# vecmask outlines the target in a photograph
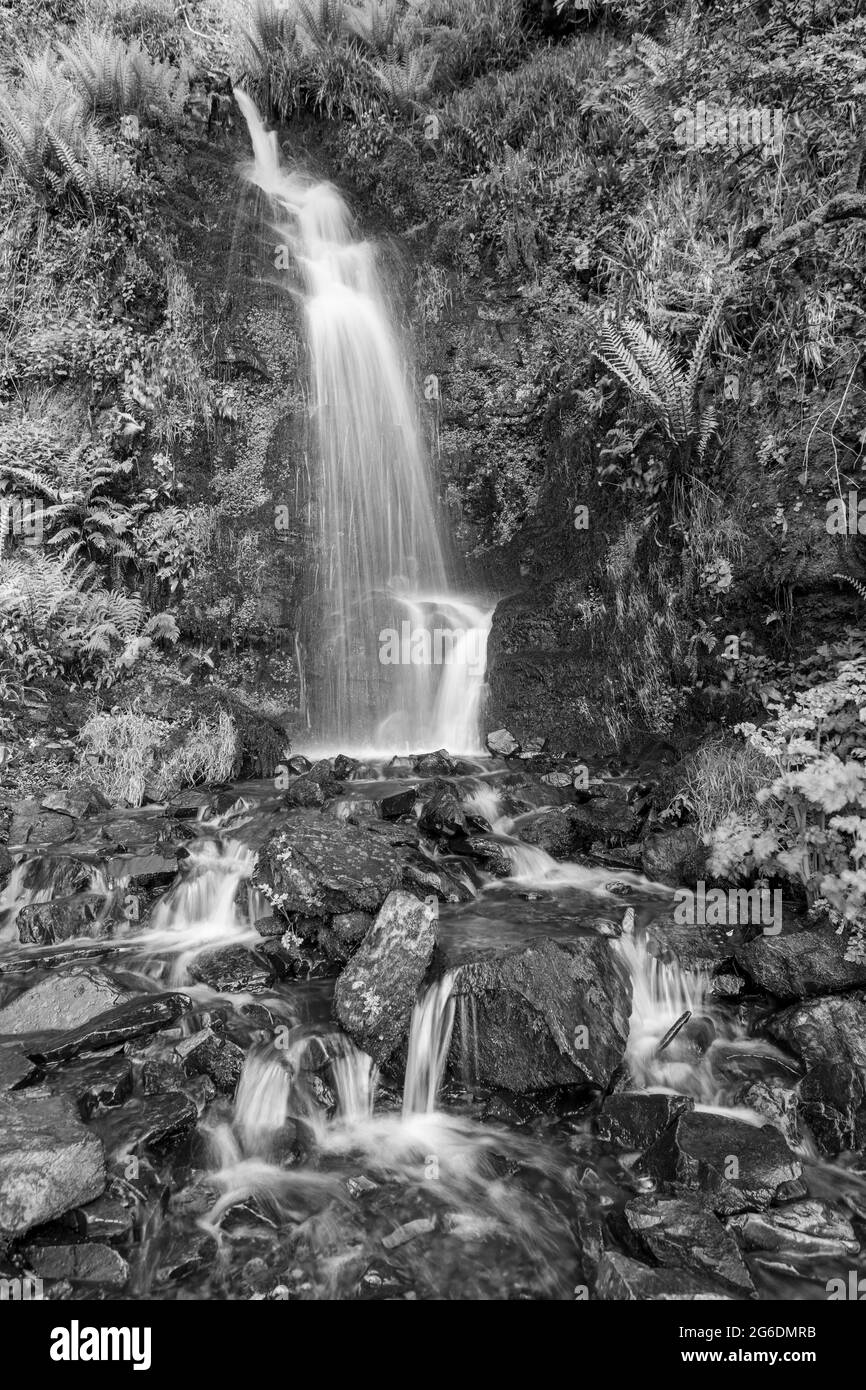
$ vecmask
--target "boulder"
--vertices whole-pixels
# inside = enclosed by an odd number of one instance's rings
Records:
[[[413,817],[419,789],[416,785],[412,786],[383,798],[380,804],[382,817],[387,821],[393,821],[403,817]]]
[[[23,1046],[27,1055],[38,1061],[48,1063],[68,1060],[82,1052],[113,1046],[164,1029],[172,1024],[191,1008],[189,996],[173,993],[146,995],[126,1000],[81,1024],[78,1028],[26,1036]]]
[[[520,840],[543,850],[557,860],[566,860],[575,854],[582,840],[575,826],[573,814],[577,807],[567,807],[554,807],[540,812],[520,827]]]
[[[113,1159],[148,1148],[166,1149],[179,1142],[195,1128],[197,1117],[196,1106],[186,1094],[179,1092],[168,1092],[139,1099],[132,1099],[123,1106],[114,1108],[93,1119],[90,1127],[102,1140],[106,1151]]]
[[[819,930],[812,929],[771,937],[760,936],[737,947],[735,961],[757,986],[785,1001],[838,992],[866,984],[866,962],[853,962],[845,959],[846,942],[844,937],[828,929]]]
[[[729,1215],[748,1210],[761,1210],[769,1206],[786,1184],[795,1182],[801,1176],[801,1165],[777,1129],[770,1125],[757,1127],[730,1116],[701,1112],[685,1114],[657,1140],[641,1161],[642,1169],[660,1182],[699,1192],[704,1202],[720,1215]]]
[[[435,899],[420,900],[403,890],[390,893],[359,948],[338,980],[334,997],[334,1012],[341,1025],[357,1044],[380,1064],[389,1060],[405,1041],[417,993],[429,967],[437,939],[438,906]]]
[[[606,1301],[680,1301],[731,1300],[738,1296],[719,1282],[682,1269],[654,1268],[614,1251],[606,1251],[602,1256],[598,1271],[597,1298]]]
[[[342,963],[348,961],[361,944],[375,921],[374,914],[361,912],[353,912],[335,915],[328,924],[319,926],[317,935],[318,941],[329,959]]]
[[[746,1251],[781,1251],[804,1256],[838,1256],[858,1254],[859,1244],[849,1219],[817,1200],[804,1200],[787,1203],[760,1213],[747,1213],[730,1217],[726,1224]]]
[[[509,877],[512,872],[512,862],[502,841],[491,835],[478,834],[454,838],[450,848],[455,854],[464,855],[477,861],[484,871],[496,877]]]
[[[101,1243],[89,1243],[69,1245],[48,1244],[30,1246],[25,1252],[26,1263],[38,1278],[52,1280],[68,1280],[73,1283],[97,1285],[103,1288],[119,1289],[124,1287],[129,1277],[129,1266],[120,1254],[109,1246]]]
[[[60,813],[77,818],[89,817],[111,808],[111,804],[107,797],[93,784],[57,790],[43,795],[39,803],[41,809]]]
[[[665,1197],[654,1194],[640,1196],[628,1203],[625,1209],[625,1218],[629,1228],[649,1254],[663,1266],[689,1270],[718,1281],[741,1294],[754,1294],[754,1285],[742,1258],[737,1242],[717,1217],[706,1210],[698,1201],[683,1197]]]
[[[704,873],[706,861],[706,851],[700,844],[695,830],[687,825],[649,834],[641,843],[641,860],[644,873],[652,881],[672,886],[693,885]]]
[[[25,1093],[0,1097],[0,1233],[18,1235],[56,1218],[69,1209],[100,1196],[106,1184],[103,1147],[97,1135],[82,1124],[69,1101],[57,1097],[29,1096]]]
[[[819,996],[794,1005],[773,1016],[766,1024],[767,1032],[784,1042],[811,1067],[824,1062],[839,1062],[866,1068],[866,991],[858,990],[849,994]]]
[[[643,1151],[658,1139],[662,1133],[686,1111],[693,1109],[694,1101],[684,1096],[656,1093],[623,1091],[606,1096],[598,1120],[598,1129],[601,1137],[623,1149]]]
[[[122,1104],[132,1093],[134,1081],[133,1065],[130,1059],[122,1055],[115,1055],[77,1062],[60,1068],[48,1074],[45,1083],[52,1092],[67,1096],[74,1101],[81,1116],[86,1122],[98,1108]]]
[[[520,744],[507,729],[502,728],[493,731],[486,736],[486,745],[492,756],[507,757],[516,756],[520,750]]]
[[[824,1061],[812,1066],[799,1085],[798,1111],[823,1153],[835,1156],[845,1150],[866,1149],[866,1068],[842,1062]]]
[[[16,804],[13,808],[7,840],[8,846],[12,851],[64,842],[73,838],[76,832],[76,823],[73,816],[50,810],[42,810],[36,800],[28,800]]]
[[[448,750],[443,748],[433,752],[416,756],[412,759],[413,771],[420,776],[450,776],[455,772],[456,764]]]
[[[175,1045],[174,1052],[187,1075],[208,1075],[218,1090],[227,1094],[233,1094],[241,1075],[245,1057],[243,1049],[229,1039],[218,1035],[209,1028],[204,1028]]]
[[[262,955],[241,946],[230,946],[200,953],[189,964],[189,974],[195,980],[220,993],[259,992],[266,988],[272,979],[272,970]]]
[[[433,792],[425,801],[420,812],[418,824],[424,833],[435,838],[456,836],[464,834],[467,828],[467,818],[458,795],[454,787],[447,783],[434,784]]]
[[[527,945],[459,965],[454,972],[453,990],[459,1004],[452,1046],[454,1062],[472,1082],[520,1093],[568,1085],[606,1087],[624,1055],[631,1004],[631,986],[604,938],[589,936],[561,942],[543,937]]]
[[[280,913],[288,917],[297,914],[321,917],[356,911],[377,912],[390,892],[399,886],[402,875],[402,864],[397,852],[380,837],[358,828],[314,813],[301,811],[291,814],[284,825],[260,851],[253,883]]]
[[[21,909],[16,920],[19,939],[23,944],[44,945],[81,938],[104,939],[112,936],[123,919],[113,907],[111,899],[104,894],[90,893],[69,897],[55,896],[49,902],[28,904]]]
[[[21,1034],[75,1028],[131,997],[131,992],[96,967],[80,966],[50,974],[0,1010],[0,1034]]]
[[[589,848],[595,841],[610,846],[626,845],[636,839],[642,822],[635,806],[616,797],[602,796],[578,804],[570,809],[571,818],[577,845]]]

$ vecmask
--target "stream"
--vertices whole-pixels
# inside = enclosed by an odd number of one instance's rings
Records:
[[[608,1093],[689,1099],[698,1114],[737,1119],[764,1135],[769,1116],[741,1100],[744,1082],[757,1095],[791,1093],[799,1078],[793,1059],[752,1030],[748,1001],[714,998],[709,973],[685,970],[651,949],[652,923],[669,911],[672,892],[632,871],[591,861],[562,862],[522,838],[543,808],[512,812],[508,763],[490,758],[465,761],[450,783],[510,862],[506,877],[428,843],[431,858],[462,885],[461,901],[439,902],[437,954],[415,1002],[404,1058],[382,1070],[332,1020],[336,967],[309,952],[291,964],[260,931],[271,909],[252,881],[257,854],[288,815],[271,781],[236,785],[188,797],[183,819],[158,806],[123,812],[124,852],[107,856],[119,812],[77,820],[74,840],[26,846],[19,854],[0,908],[0,1056],[14,1041],[37,1065],[9,1095],[71,1096],[106,1148],[108,1185],[92,1221],[87,1203],[30,1234],[21,1248],[32,1266],[34,1248],[93,1239],[113,1256],[89,1283],[58,1281],[65,1296],[152,1298],[564,1299],[594,1297],[600,1261],[634,1256],[638,1200],[663,1188],[636,1148],[605,1127],[599,1089],[576,1085],[520,1096],[478,1081],[475,1003],[454,989],[462,963],[495,958],[539,942],[601,937],[628,985],[632,1003],[625,1056]],[[853,1167],[821,1160],[807,1133],[794,1133],[780,1109],[774,1128],[786,1133],[803,1171],[788,1193],[795,1218],[787,1247],[784,1226],[745,1244],[741,1288],[726,1297],[824,1298],[827,1280],[861,1266],[855,1229],[866,1217],[866,1184]],[[91,1037],[56,1061],[50,1044],[68,1034],[8,1028],[9,1008],[52,979],[71,994],[74,973],[90,969],[114,984],[123,1001],[184,1000],[154,1028],[134,1028],[126,1040]],[[380,799],[410,791],[424,805],[424,779],[378,764],[359,767],[321,814],[342,824]],[[103,900],[92,933],[35,945],[20,939],[20,921],[57,895],[67,902]],[[178,872],[168,887],[128,893],[168,850],[180,854]],[[219,1053],[209,1064],[187,1065],[202,1038]],[[138,908],[138,921],[118,916],[119,904]]]

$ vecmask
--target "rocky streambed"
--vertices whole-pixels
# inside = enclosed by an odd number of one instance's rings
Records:
[[[95,791],[59,792],[16,806],[9,834],[0,922],[0,1274],[58,1298],[825,1299],[864,1267],[860,1251],[866,1225],[866,967],[846,960],[844,939],[786,909],[782,934],[766,936],[758,924],[683,925],[673,913],[673,888],[701,874],[697,840],[687,826],[665,830],[653,818],[653,767],[587,769],[503,742],[491,759],[457,759],[442,751],[387,763],[294,757],[277,781],[189,791],[164,806],[112,809]]]

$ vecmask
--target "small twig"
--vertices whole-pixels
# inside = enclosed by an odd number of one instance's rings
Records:
[[[692,1016],[692,1010],[686,1010],[668,1031],[660,1043],[657,1049],[657,1055],[663,1051],[669,1045]]]

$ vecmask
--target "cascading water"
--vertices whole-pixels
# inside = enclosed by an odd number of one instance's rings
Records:
[[[249,177],[267,196],[275,215],[278,240],[291,249],[303,282],[310,365],[311,411],[321,472],[317,521],[326,591],[318,597],[307,648],[321,653],[324,667],[314,699],[319,739],[342,749],[376,746],[405,751],[441,746],[460,753],[476,751],[487,633],[491,614],[450,594],[424,452],[412,403],[376,270],[374,247],[354,238],[349,210],[336,188],[282,168],[275,133],[267,132],[251,99],[239,90],[235,95],[248,125],[255,158]]]

